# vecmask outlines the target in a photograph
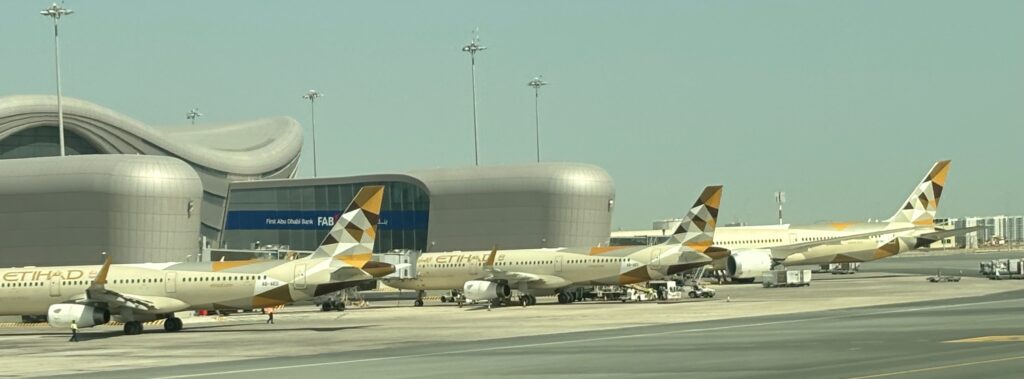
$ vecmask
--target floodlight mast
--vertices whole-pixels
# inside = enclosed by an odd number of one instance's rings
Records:
[[[778,211],[779,225],[783,225],[783,205],[786,201],[785,192],[779,191],[781,192],[775,192],[775,199],[778,205]]]
[[[61,17],[73,14],[72,10],[64,8],[54,3],[40,12],[41,15],[53,18],[54,29],[55,65],[57,89],[58,126],[60,156],[66,156],[65,148],[64,127],[63,117],[62,98],[61,77],[60,70],[59,47],[58,21]]]
[[[526,84],[531,87],[535,90],[535,118],[536,140],[536,148],[537,160],[538,164],[541,160],[539,129],[539,91],[540,87],[549,84],[542,80],[543,75],[539,75]]]
[[[474,31],[474,37],[469,44],[465,45],[461,50],[470,54],[471,60],[472,88],[473,110],[474,143],[475,165],[479,165],[478,140],[477,111],[477,106],[475,82],[475,53],[488,49],[486,47],[479,44],[478,29]]]
[[[190,123],[194,126],[196,123],[198,118],[202,116],[203,116],[203,114],[198,112],[198,108],[193,108],[188,112],[186,114],[186,118],[192,122]]]
[[[302,97],[311,101],[311,121],[313,136],[313,144],[314,178],[318,177],[317,176],[317,158],[316,147],[315,118],[315,100],[325,95],[315,90],[311,89],[304,95]]]

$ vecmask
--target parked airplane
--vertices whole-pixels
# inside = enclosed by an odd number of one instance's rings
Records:
[[[709,254],[715,259],[714,268],[725,270],[729,276],[738,281],[751,281],[761,277],[762,273],[780,265],[791,266],[873,261],[926,246],[949,236],[968,233],[978,228],[947,230],[935,228],[934,219],[947,177],[950,161],[944,160],[935,163],[899,208],[894,216],[884,222],[840,222],[805,225],[769,225],[719,228],[716,234],[716,247],[724,247]]]
[[[519,300],[523,305],[535,304],[537,295],[558,293],[559,303],[567,303],[575,300],[568,289],[575,286],[595,284],[632,284],[659,278],[708,264],[712,260],[703,254],[711,245],[722,192],[722,186],[708,186],[703,192],[676,229],[671,238],[663,244],[646,247],[529,249],[500,251],[452,252],[430,253],[421,255],[416,263],[418,277],[409,279],[382,279],[386,284],[396,288],[417,290],[416,306],[423,306],[422,296],[425,290],[461,290],[467,299],[481,301],[510,300],[512,288],[522,293]]]
[[[382,186],[368,186],[362,188],[348,207],[336,218],[333,228],[315,252],[307,258],[285,261],[257,260],[216,262],[123,264],[113,265],[110,257],[100,266],[27,267],[0,270],[0,315],[33,315],[46,313],[49,326],[66,329],[74,320],[80,328],[108,323],[112,319],[124,323],[124,334],[133,335],[143,332],[142,322],[165,319],[164,330],[171,332],[182,329],[182,322],[173,312],[203,309],[251,309],[281,305],[335,291],[392,273],[393,266],[371,260],[374,241],[384,190]]]

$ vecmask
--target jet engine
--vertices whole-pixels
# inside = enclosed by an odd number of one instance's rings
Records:
[[[496,282],[480,280],[475,280],[471,281],[467,281],[464,285],[463,292],[467,299],[481,301],[487,301],[495,299],[507,297],[511,295],[511,290],[508,284]]]
[[[771,270],[773,265],[772,254],[770,249],[746,249],[732,252],[727,261],[727,274],[734,279],[751,280],[759,278],[763,272]]]
[[[47,321],[50,326],[56,328],[69,328],[72,320],[76,321],[78,327],[89,327],[108,323],[111,317],[108,310],[81,304],[55,304],[48,307],[47,317]]]

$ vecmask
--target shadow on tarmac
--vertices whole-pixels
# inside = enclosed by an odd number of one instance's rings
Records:
[[[288,327],[287,325],[273,324],[267,324],[261,322],[257,323],[236,324],[228,325],[216,325],[196,327],[186,327],[177,333],[224,333],[247,332],[283,332],[302,331],[325,332],[332,332],[346,330],[352,330],[376,327],[379,325],[338,326],[340,327]],[[259,328],[233,328],[240,326],[264,326]],[[217,328],[231,327],[234,329],[226,330]]]
[[[145,329],[142,334],[165,333],[212,333],[279,332],[307,331],[318,332],[333,332],[376,327],[380,325],[366,325],[331,327],[290,327],[286,325],[268,325],[263,322],[223,325],[214,325],[187,327],[178,332],[167,332],[160,328]],[[78,337],[80,342],[87,342],[91,340],[100,340],[115,337],[125,336],[122,330],[92,330],[87,332],[79,332]],[[55,331],[45,332],[20,333],[16,336],[39,336],[66,339],[70,339],[70,334]],[[249,326],[249,328],[235,328],[240,326]],[[251,326],[265,326],[255,329]],[[233,328],[229,330],[219,328]]]

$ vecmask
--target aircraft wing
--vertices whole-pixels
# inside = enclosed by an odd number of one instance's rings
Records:
[[[107,276],[112,260],[108,255],[104,264],[91,285],[86,290],[84,296],[75,300],[76,303],[103,304],[112,311],[122,308],[130,308],[145,313],[160,313],[180,311],[188,308],[188,304],[176,299],[164,297],[123,294],[106,288]]]
[[[952,236],[965,234],[977,231],[982,229],[982,226],[976,226],[972,227],[946,230],[938,230],[934,232],[926,233],[916,236],[919,240],[918,245],[923,246],[929,245],[933,242]]]
[[[825,239],[770,247],[773,256],[778,259],[784,258],[790,255],[805,251],[812,248],[819,246],[839,244],[845,241],[851,240],[868,238],[872,236],[883,234],[890,234],[908,231],[916,229],[912,227],[906,227],[908,228],[891,229],[850,235]]]

